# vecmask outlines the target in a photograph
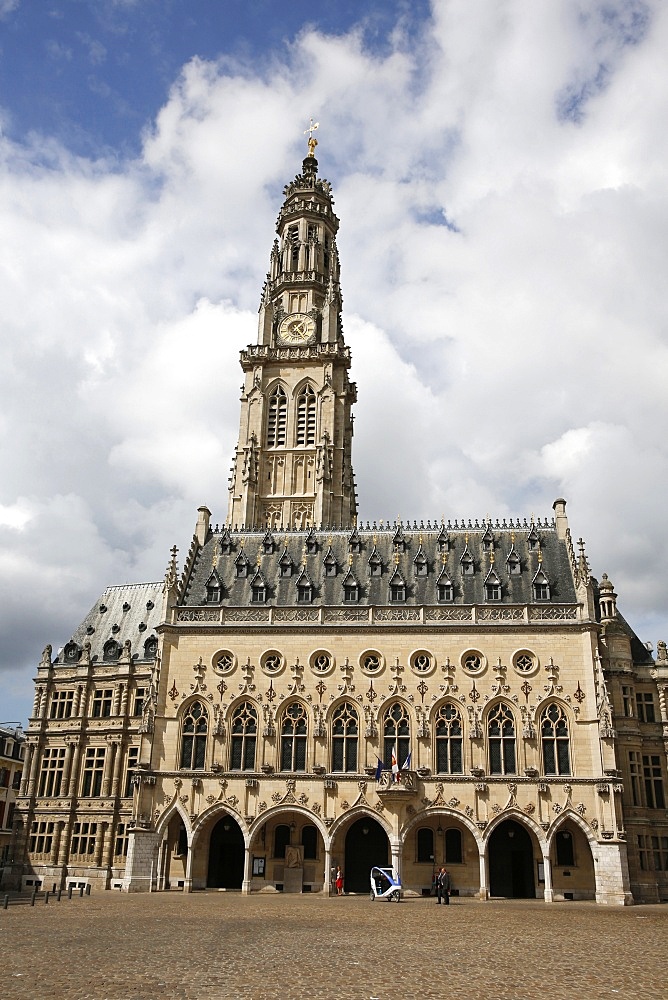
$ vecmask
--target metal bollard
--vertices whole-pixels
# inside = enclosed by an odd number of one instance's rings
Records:
[[[45,904],[48,904],[50,895],[49,891],[46,891],[45,896]]]
[[[80,898],[83,898],[84,892],[84,886],[80,886],[79,890],[79,894]]]
[[[33,890],[33,892],[31,898],[31,906],[33,906],[35,905],[36,895],[36,890]]]
[[[54,882],[52,888],[52,895],[55,895],[57,890],[57,883]]]
[[[90,896],[91,892],[91,887],[90,883],[86,885],[86,895],[89,896]]]
[[[71,882],[68,887],[67,894],[68,892],[68,899],[72,899],[73,886]]]
[[[3,908],[6,910],[8,908],[9,902],[9,895],[5,894],[3,901]]]
[[[57,901],[60,902],[61,900],[62,892],[62,888],[59,888],[57,894]]]

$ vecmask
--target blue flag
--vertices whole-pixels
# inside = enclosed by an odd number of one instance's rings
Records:
[[[375,774],[375,779],[377,783],[380,780],[381,774],[384,769],[384,765],[381,759],[377,757],[377,766]]]

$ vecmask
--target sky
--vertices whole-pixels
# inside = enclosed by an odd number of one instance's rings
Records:
[[[619,595],[619,608],[645,642],[668,639],[665,496],[668,485],[668,129],[668,6],[658,0],[423,0],[347,0],[280,3],[269,0],[0,0],[0,678],[0,722],[26,722],[32,703],[32,679],[44,645],[62,646],[107,585],[162,579],[173,543],[185,556],[202,503],[221,524],[226,516],[228,475],[238,430],[241,349],[256,339],[257,311],[283,188],[300,169],[310,117],[317,119],[320,174],[332,182],[340,229],[344,325],[358,387],[353,454],[361,518],[551,517],[553,499],[564,496],[573,538],[583,537],[594,576],[607,571]]]

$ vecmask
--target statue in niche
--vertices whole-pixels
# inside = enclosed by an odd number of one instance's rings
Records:
[[[287,868],[298,868],[302,867],[301,847],[297,846],[287,846],[286,849],[285,862]]]

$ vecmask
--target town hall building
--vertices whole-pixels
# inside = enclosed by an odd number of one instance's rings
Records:
[[[668,740],[668,654],[660,642],[655,659],[622,617],[611,580],[593,577],[582,542],[573,542],[563,498],[542,518],[423,521],[358,521],[352,450],[355,385],[343,325],[336,217],[329,183],[319,178],[313,137],[300,173],[286,186],[260,305],[257,342],[240,353],[244,382],[227,509],[215,524],[208,507],[200,506],[190,547],[180,567],[175,548],[161,582],[108,587],[56,657],[48,645],[39,664],[5,887],[88,885],[131,892],[206,889],[331,893],[335,866],[342,866],[346,892],[368,892],[371,865],[394,866],[407,891],[429,894],[435,869],[447,864],[454,892],[462,896],[592,900],[605,904],[668,900],[668,818],[665,795]]]

